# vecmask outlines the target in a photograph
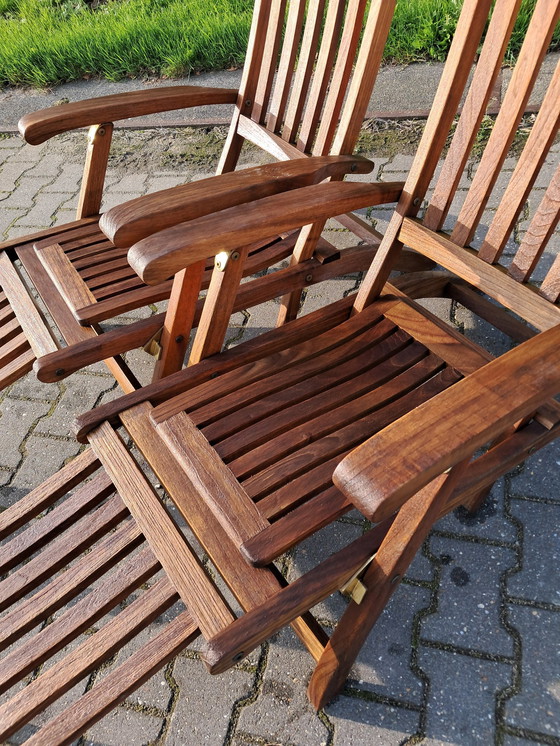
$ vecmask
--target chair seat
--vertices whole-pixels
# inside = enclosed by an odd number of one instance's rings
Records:
[[[180,447],[171,434],[174,420],[186,412],[247,493],[268,526],[244,542],[243,551],[257,565],[266,564],[304,538],[341,515],[352,507],[332,483],[333,470],[349,451],[394,420],[451,385],[461,377],[459,373],[373,306],[364,312],[319,335],[313,335],[313,326],[295,348],[277,353],[199,386],[154,408],[151,415],[161,437],[177,451]],[[188,460],[188,444],[180,457]]]

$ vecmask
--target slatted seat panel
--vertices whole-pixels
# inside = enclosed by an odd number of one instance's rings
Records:
[[[332,484],[332,473],[342,458],[353,448],[389,423],[459,380],[460,374],[375,309],[369,308],[356,317],[291,349],[287,355],[281,353],[203,385],[156,408],[151,417],[160,424],[185,410],[241,484],[270,526],[257,535],[259,563],[269,561],[348,510],[350,506]],[[251,548],[255,543],[250,540],[244,544]]]
[[[153,639],[112,669],[101,681],[87,687],[89,675],[116,654],[130,640],[178,601],[178,595],[172,583],[161,576],[159,563],[93,452],[88,449],[46,482],[0,514],[0,650],[3,654],[0,669],[0,741],[18,732],[17,740],[32,736],[27,743],[53,744],[71,741],[137,687],[198,634],[189,612],[179,610],[168,618]],[[53,706],[35,723],[34,716],[53,702]],[[56,701],[64,696],[63,705]],[[68,701],[70,689],[74,698]]]
[[[557,140],[560,123],[560,63],[550,77],[539,112],[533,123],[522,119],[556,26],[560,19],[560,3],[547,0],[537,2],[525,39],[497,116],[483,120],[503,59],[520,4],[519,0],[498,0],[485,39],[462,112],[441,171],[423,218],[424,225],[431,230],[445,230],[456,245],[474,247],[479,258],[491,264],[501,264],[515,280],[543,284],[542,295],[556,303],[558,296],[554,289],[560,267],[554,260],[560,246],[558,235],[554,236],[560,215],[560,189]],[[510,149],[516,137],[515,149]]]
[[[12,309],[6,296],[0,287],[0,380],[3,386],[9,385],[31,370],[35,357],[30,345]]]

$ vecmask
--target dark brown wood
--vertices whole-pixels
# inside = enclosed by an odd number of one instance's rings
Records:
[[[228,89],[211,88],[200,86],[174,86],[109,95],[92,99],[64,104],[26,115],[20,120],[19,127],[20,132],[27,142],[34,145],[40,144],[55,135],[78,128],[108,122],[112,122],[133,116],[142,116],[153,113],[210,104],[234,103],[237,97],[237,91]]]

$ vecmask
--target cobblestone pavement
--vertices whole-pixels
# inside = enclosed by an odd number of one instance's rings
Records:
[[[480,512],[473,517],[459,511],[439,522],[414,562],[364,648],[341,697],[317,715],[306,701],[305,686],[313,665],[289,631],[283,632],[235,669],[219,677],[209,677],[198,658],[196,646],[184,652],[93,728],[80,743],[102,745],[163,744],[167,746],[296,744],[300,746],[419,743],[432,744],[560,744],[560,602],[558,581],[560,505],[560,445],[553,444],[498,482]],[[0,397],[0,505],[8,505],[57,469],[80,450],[68,429],[72,415],[118,395],[111,377],[100,364],[55,385],[43,385],[30,376],[12,386]],[[36,149],[22,144],[15,136],[0,138],[0,214],[6,237],[73,218],[80,167],[65,156],[69,136]],[[107,206],[182,181],[182,175],[175,169],[138,167],[109,172]],[[326,537],[309,541],[286,560],[286,570],[291,576],[312,563],[325,540],[334,547],[364,530],[360,518],[346,517],[337,522]],[[276,310],[271,302],[234,318],[228,343],[246,339],[274,322]],[[304,311],[355,288],[358,278],[350,277],[308,291]],[[402,179],[410,164],[411,156],[398,154],[390,158],[375,158],[378,177]],[[468,312],[437,301],[434,308],[477,336],[489,337],[491,330],[475,325]],[[328,627],[345,602],[335,595],[316,611]],[[146,141],[173,136],[173,132],[146,131]],[[381,209],[369,216],[383,226],[389,211]],[[504,343],[493,337],[496,351]],[[138,363],[140,352],[128,357]]]

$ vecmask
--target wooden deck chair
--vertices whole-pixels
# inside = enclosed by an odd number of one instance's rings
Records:
[[[484,229],[481,217],[453,219],[450,235],[415,218],[442,152],[490,14],[493,0],[465,0],[433,109],[391,225],[358,296],[345,298],[224,352],[208,353],[230,311],[209,292],[192,353],[193,365],[79,417],[78,439],[91,444],[78,459],[0,517],[0,532],[14,535],[1,557],[5,570],[23,561],[0,586],[4,607],[13,602],[0,633],[9,651],[0,669],[2,691],[14,685],[14,695],[0,707],[3,739],[24,726],[180,598],[179,611],[164,618],[158,634],[74,702],[56,712],[30,740],[30,744],[68,743],[197,635],[202,636],[204,658],[213,674],[232,666],[283,626],[290,624],[317,662],[307,693],[319,709],[339,691],[360,647],[435,521],[460,504],[470,506],[489,484],[559,434],[558,404],[552,397],[560,391],[560,327],[552,274],[537,289],[515,279],[518,269],[499,269],[453,236],[454,231]],[[156,283],[180,270],[200,280],[199,266],[214,241],[225,251],[238,251],[257,239],[363,206],[375,194],[375,184],[333,182],[308,185],[188,221],[137,242],[130,253],[131,262],[145,281]],[[533,328],[522,343],[496,358],[384,280],[404,241],[455,273],[460,289],[470,283],[481,302],[512,309]],[[538,0],[520,57],[493,132],[516,127],[523,106],[525,77],[533,79],[560,16],[560,1]],[[373,522],[370,531],[322,561],[288,584],[274,561],[354,507]],[[541,189],[523,151],[511,178],[515,187],[542,197],[523,237],[514,266],[532,264],[550,242],[560,206],[555,181]],[[520,0],[497,0],[471,84],[478,90],[481,76],[491,75],[487,54],[504,50]],[[554,75],[542,111],[526,144],[534,164],[550,163],[552,135],[559,113],[547,114],[548,98],[559,83]],[[316,604],[345,585],[353,597],[329,639],[310,611]],[[480,210],[484,155],[473,181]],[[44,670],[26,687],[16,683],[44,662]],[[491,138],[488,148],[497,162],[504,157]],[[53,615],[34,639],[26,634]],[[121,609],[118,602],[132,593],[135,600]],[[468,102],[464,109],[478,119],[477,109]],[[78,637],[93,625],[100,627],[93,635]],[[60,650],[77,636],[64,658]],[[170,499],[161,499],[159,481]],[[513,107],[510,95],[523,99]]]
[[[220,185],[206,180],[195,192],[203,198],[186,210],[193,193],[189,184],[135,200],[121,212],[113,210],[104,234],[99,227],[99,212],[114,120],[177,108],[235,102],[235,110],[217,174],[234,171],[242,145],[247,139],[281,162],[313,155],[352,154],[376,78],[395,3],[391,0],[369,4],[362,0],[292,0],[257,0],[240,91],[183,86],[113,95],[89,101],[66,104],[25,116],[19,126],[27,143],[38,144],[59,133],[90,125],[88,149],[76,221],[0,244],[0,274],[2,323],[0,355],[0,384],[7,385],[32,367],[33,360],[57,349],[54,337],[62,336],[69,348],[51,358],[48,370],[41,370],[42,380],[57,380],[78,368],[104,358],[126,392],[138,384],[118,354],[150,343],[160,357],[155,374],[158,378],[181,366],[188,338],[188,328],[169,336],[162,314],[119,329],[98,341],[102,323],[127,311],[169,298],[172,285],[171,278],[156,287],[146,286],[126,262],[128,246],[150,232],[213,210],[254,199],[256,186],[250,186],[246,176],[226,180]],[[273,289],[279,294],[323,279],[367,268],[380,236],[357,217],[340,218],[370,244],[342,255],[320,237],[321,225],[252,246],[242,272],[248,276],[292,255],[292,262],[308,262],[300,271],[286,272],[284,285],[278,282]],[[276,172],[255,173],[255,183],[269,180],[269,190],[294,188],[305,177],[287,165]],[[248,307],[263,300],[262,284],[257,282],[253,289],[246,288],[236,307]],[[56,326],[53,335],[32,301],[37,291]],[[344,167],[333,166],[331,178],[343,179]],[[22,265],[31,284],[26,288],[18,264]],[[130,224],[126,234],[118,230],[123,220]],[[355,162],[345,161],[348,169],[358,168]],[[202,286],[209,284],[210,264]]]

